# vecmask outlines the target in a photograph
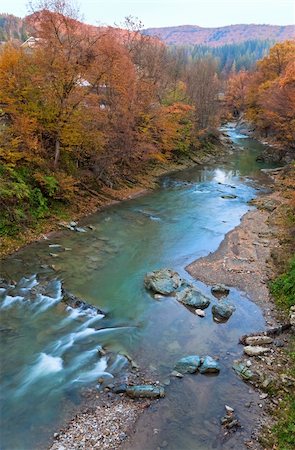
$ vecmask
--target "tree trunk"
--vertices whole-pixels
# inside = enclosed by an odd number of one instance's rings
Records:
[[[60,155],[60,142],[58,138],[57,137],[55,144],[55,155],[54,164],[54,168],[55,170],[58,166],[58,163]]]

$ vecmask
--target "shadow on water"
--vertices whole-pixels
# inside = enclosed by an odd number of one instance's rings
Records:
[[[236,407],[242,421],[245,416],[246,429],[251,427],[253,421],[243,406],[249,395],[247,387],[236,378],[231,369],[231,362],[242,352],[237,343],[240,335],[264,327],[264,321],[258,307],[234,289],[231,294],[237,310],[227,324],[213,323],[210,306],[204,319],[195,316],[173,299],[155,301],[143,288],[143,277],[147,271],[167,266],[174,268],[187,278],[183,268],[190,262],[215,250],[229,230],[236,226],[249,207],[247,202],[255,196],[257,186],[245,177],[255,178],[260,183],[265,180],[255,159],[261,148],[254,140],[234,138],[242,148],[228,163],[213,167],[195,168],[163,177],[159,189],[144,196],[106,209],[81,221],[82,226],[93,225],[85,234],[66,230],[46,240],[31,245],[6,260],[3,265],[3,276],[19,284],[0,288],[1,304],[1,401],[2,449],[7,450],[45,448],[47,439],[79,402],[79,393],[82,387],[96,384],[99,377],[111,377],[124,367],[125,362],[114,356],[120,352],[130,354],[141,367],[152,373],[161,381],[167,378],[177,359],[186,354],[209,354],[220,357],[221,373],[217,378],[199,375],[171,382],[166,398],[152,407],[152,413],[140,420],[136,435],[129,448],[156,449],[164,440],[170,449],[204,449],[219,448],[219,420],[226,402]],[[61,280],[71,292],[107,312],[107,317],[92,317],[91,312],[75,311],[61,303]],[[98,352],[102,345],[112,356],[103,356]],[[209,288],[201,283],[196,284],[210,296]],[[234,194],[237,198],[227,199],[221,196]],[[211,306],[216,300],[211,295]]]

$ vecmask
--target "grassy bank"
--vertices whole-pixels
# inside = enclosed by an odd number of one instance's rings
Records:
[[[66,201],[53,198],[40,192],[30,185],[25,176],[18,178],[17,187],[19,194],[9,191],[9,195],[13,201],[8,205],[7,214],[3,214],[0,223],[0,259],[16,251],[20,248],[38,239],[47,234],[60,228],[59,223],[79,219],[116,202],[132,198],[148,190],[153,189],[158,185],[158,178],[167,173],[184,169],[195,165],[214,161],[226,155],[228,151],[227,146],[221,143],[209,143],[196,153],[175,160],[163,161],[155,161],[128,179],[122,179],[114,188],[81,183],[77,184],[77,188],[71,193],[71,197]],[[26,187],[25,192],[26,198],[19,187],[23,182]],[[5,194],[5,180],[0,187],[0,193]]]
[[[273,252],[273,261],[274,265],[277,270],[277,277],[270,284],[270,291],[278,309],[283,315],[287,316],[291,306],[295,305],[295,266],[294,243],[295,216],[294,187],[295,165],[293,164],[280,176],[277,182],[278,187],[286,201],[284,205],[274,214],[273,220],[277,223],[280,236],[280,247]],[[293,450],[295,447],[295,399],[293,394],[289,392],[280,391],[281,402],[279,407],[275,412],[276,425],[272,428],[272,437],[271,448],[282,450]],[[294,389],[295,381],[295,340],[292,336],[289,347],[285,351],[285,355],[288,361],[288,368],[287,372]]]

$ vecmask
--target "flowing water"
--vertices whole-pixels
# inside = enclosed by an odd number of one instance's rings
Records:
[[[221,371],[219,376],[188,376],[182,381],[176,380],[171,382],[165,399],[155,403],[148,415],[139,422],[138,432],[126,448],[146,450],[162,447],[179,450],[220,448],[218,419],[223,415],[225,403],[235,406],[249,429],[253,424],[243,405],[249,397],[248,389],[234,374],[231,368],[232,360],[242,353],[237,343],[240,335],[264,328],[264,322],[261,311],[244,294],[233,289],[230,296],[237,310],[226,324],[214,323],[209,308],[204,319],[195,316],[183,306],[170,297],[156,302],[144,288],[143,277],[147,271],[169,266],[190,280],[183,268],[195,259],[217,249],[225,234],[239,223],[242,216],[249,208],[248,201],[256,195],[259,183],[266,181],[260,171],[263,165],[255,161],[263,146],[228,129],[232,139],[241,146],[241,150],[235,153],[226,164],[191,169],[164,177],[158,189],[141,197],[110,207],[83,220],[80,224],[88,231],[80,233],[66,230],[47,239],[31,245],[6,260],[2,267],[2,277],[14,281],[0,288],[1,388],[1,446],[3,450],[45,449],[49,436],[59,427],[63,419],[79,405],[81,388],[98,384],[104,379],[108,380],[123,371],[128,361],[121,355],[127,354],[162,382],[167,378],[178,358],[188,354],[208,354],[220,357]],[[91,309],[72,309],[62,302],[61,283],[74,294],[105,311],[106,315],[96,313]],[[211,297],[211,306],[216,300],[210,295],[210,288],[197,281],[196,285]],[[236,199],[223,199],[223,194],[236,194]],[[222,448],[235,448],[233,443],[224,443]]]

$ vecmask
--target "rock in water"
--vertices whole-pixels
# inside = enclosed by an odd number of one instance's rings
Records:
[[[147,273],[144,280],[145,287],[149,290],[159,294],[166,295],[172,294],[174,292],[182,285],[182,281],[178,273],[167,268],[165,268],[160,270],[152,272]]]
[[[244,352],[249,356],[259,356],[270,352],[271,351],[269,348],[258,346],[245,346],[244,348]]]
[[[126,394],[130,397],[135,398],[161,398],[165,396],[165,392],[163,387],[156,386],[150,385],[137,385],[133,386],[127,386],[126,390]]]
[[[204,374],[207,373],[217,373],[220,371],[220,367],[217,361],[213,359],[213,358],[209,356],[205,356],[205,357],[201,359],[201,364],[199,368],[200,373]]]
[[[198,369],[201,363],[201,359],[200,356],[196,355],[192,355],[181,358],[176,364],[175,369],[175,371],[176,371],[182,374],[187,373],[195,373]]]
[[[62,301],[72,308],[78,308],[82,310],[88,310],[93,312],[94,313],[99,314],[106,315],[106,313],[98,308],[92,305],[91,305],[72,294],[63,288],[62,287],[62,292],[63,296]]]
[[[212,285],[211,291],[214,296],[219,297],[224,297],[229,295],[230,289],[223,284],[217,284],[213,286]]]
[[[227,194],[229,195],[222,195],[221,198],[226,199],[236,199],[237,197],[238,196],[231,194]]]
[[[254,345],[262,345],[269,344],[273,342],[273,340],[271,337],[261,335],[263,336],[250,336],[245,339],[245,343],[250,346]]]
[[[195,311],[196,312],[194,313],[200,317],[205,317],[206,314],[205,311],[204,311],[201,309],[196,309]]]
[[[210,303],[210,300],[206,297],[199,291],[193,286],[189,286],[179,292],[176,293],[176,299],[180,302],[187,306],[192,307],[196,309],[204,309],[208,307]]]
[[[224,321],[228,320],[235,310],[235,309],[234,305],[224,301],[217,304],[218,305],[213,305],[212,309],[212,313],[214,318],[220,321]]]

